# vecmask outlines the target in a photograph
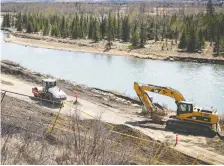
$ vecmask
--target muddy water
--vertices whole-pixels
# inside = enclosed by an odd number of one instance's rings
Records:
[[[146,60],[120,56],[110,56],[90,53],[72,52],[54,50],[48,49],[28,47],[16,44],[8,43],[3,42],[3,37],[10,37],[1,33],[1,59],[8,59],[17,62],[26,67],[34,71],[52,75],[57,77],[74,81],[81,84],[85,84],[89,86],[103,88],[101,89],[115,90],[130,96],[133,97],[137,97],[133,89],[133,85],[134,81],[164,86],[169,86],[178,90],[182,93],[187,100],[194,102],[199,106],[213,106],[219,109],[219,112],[224,113],[224,65],[208,64],[203,64],[179,62],[171,62],[152,60]],[[167,105],[170,109],[175,109],[174,100],[169,98],[152,94],[148,94],[154,98],[154,101],[158,101],[159,103]]]

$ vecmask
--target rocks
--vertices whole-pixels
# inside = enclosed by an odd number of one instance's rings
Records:
[[[169,58],[169,61],[174,61],[174,58],[170,57],[172,58]]]

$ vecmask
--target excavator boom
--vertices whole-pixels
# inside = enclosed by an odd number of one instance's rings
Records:
[[[134,87],[139,88],[137,87],[141,87],[142,90],[145,91],[147,91],[163,95],[170,97],[174,99],[178,102],[185,101],[185,99],[182,94],[178,91],[174,89],[166,87],[159,86],[148,84],[141,84],[141,86],[140,85],[139,83],[135,82],[134,83]]]

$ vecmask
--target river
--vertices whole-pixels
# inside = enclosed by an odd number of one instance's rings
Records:
[[[137,97],[133,88],[134,81],[142,83],[171,87],[180,91],[188,101],[192,101],[198,106],[212,106],[216,108],[221,112],[224,113],[224,65],[210,64],[202,64],[186,62],[173,62],[154,60],[139,59],[130,57],[105,55],[90,53],[73,52],[31,47],[8,43],[4,43],[3,38],[7,35],[1,32],[1,59],[7,59],[19,63],[23,66],[28,68],[34,71],[73,81],[80,84],[84,84],[91,87],[97,87],[102,89],[118,91],[132,97]],[[150,93],[149,95],[156,101],[167,106],[172,109],[176,109],[174,100],[170,98]]]

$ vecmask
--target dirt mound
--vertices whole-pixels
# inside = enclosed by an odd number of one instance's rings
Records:
[[[100,121],[101,120],[86,119],[88,120],[83,120],[79,121],[79,125],[80,124],[87,129],[91,129],[94,126],[96,126],[96,124],[101,126],[105,128],[106,130],[110,131],[110,130],[124,134],[136,137],[145,139],[152,140],[151,138],[146,135],[142,133],[138,130],[132,128],[126,125],[120,124],[119,125],[113,124],[108,123]]]
[[[151,138],[144,134],[143,134],[139,131],[128,126],[124,125],[114,125],[115,127],[114,126],[113,131],[119,132],[125,134],[140,138],[151,140],[152,140]]]
[[[85,120],[80,120],[78,123],[83,127],[88,130],[92,128],[97,126],[103,128],[108,131],[112,130],[113,131],[128,135],[136,137],[145,139],[152,140],[151,138],[146,135],[142,133],[138,130],[132,128],[128,126],[121,124],[117,125],[104,122],[100,121],[101,120],[91,119],[87,119]]]

